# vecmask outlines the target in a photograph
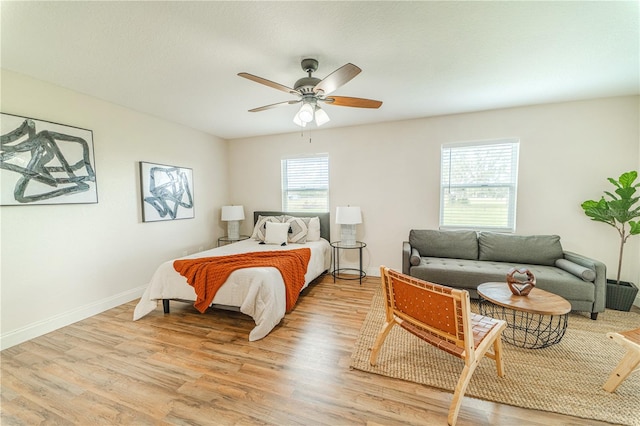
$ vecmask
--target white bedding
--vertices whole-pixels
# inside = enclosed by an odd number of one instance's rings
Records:
[[[243,268],[232,272],[227,280],[215,295],[212,304],[238,307],[241,312],[252,317],[257,326],[250,332],[249,340],[254,341],[265,337],[284,317],[286,309],[286,301],[284,281],[278,269],[274,267]],[[191,255],[181,259],[229,255],[234,254],[259,251],[288,250],[304,248],[311,248],[311,256],[305,276],[305,283],[303,289],[314,279],[329,268],[331,263],[331,247],[324,238],[319,241],[283,246],[260,244],[257,240],[249,239]],[[138,320],[156,309],[159,300],[168,299],[197,300],[193,287],[188,284],[185,277],[176,272],[173,266],[174,259],[159,266],[134,311],[133,319]]]

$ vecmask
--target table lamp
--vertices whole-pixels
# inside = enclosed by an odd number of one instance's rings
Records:
[[[223,206],[222,208],[221,221],[227,221],[227,237],[230,239],[239,239],[240,237],[239,228],[240,230],[240,221],[244,220],[245,218],[243,207],[242,205],[237,206],[231,205],[233,206]]]
[[[336,207],[336,223],[341,225],[341,243],[347,246],[354,246],[356,243],[356,225],[362,223],[361,209],[358,207],[347,206],[345,207]]]

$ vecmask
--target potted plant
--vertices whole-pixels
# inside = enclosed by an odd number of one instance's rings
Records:
[[[607,180],[616,187],[614,193],[605,190],[608,200],[603,195],[599,201],[588,200],[580,204],[586,215],[595,221],[605,223],[613,227],[618,231],[620,238],[619,259],[616,280],[607,280],[607,297],[606,308],[629,311],[639,289],[633,283],[620,280],[624,246],[629,236],[640,234],[640,221],[632,220],[640,217],[640,208],[637,204],[640,197],[635,195],[640,183],[633,185],[639,174],[635,171],[630,171],[622,174],[617,180],[611,178]]]

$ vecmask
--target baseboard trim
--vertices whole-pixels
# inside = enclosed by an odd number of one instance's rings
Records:
[[[366,269],[367,275],[367,276],[372,277],[380,277],[380,267],[370,267]]]
[[[6,349],[29,340],[43,335],[76,322],[82,320],[138,298],[141,297],[147,285],[145,285],[115,295],[77,308],[70,311],[58,314],[51,317],[5,333],[0,336],[0,350]]]

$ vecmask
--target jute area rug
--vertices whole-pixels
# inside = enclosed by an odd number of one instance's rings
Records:
[[[640,374],[633,374],[624,381],[613,394],[603,391],[602,386],[625,352],[622,347],[606,338],[606,333],[610,331],[621,331],[640,327],[640,314],[607,310],[594,321],[585,314],[570,313],[567,332],[560,343],[543,349],[522,349],[503,342],[505,377],[498,378],[493,360],[484,359],[477,368],[466,391],[466,396],[527,408],[628,425],[640,425]],[[352,355],[351,367],[363,371],[422,384],[442,389],[452,393],[464,365],[463,361],[436,349],[397,326],[392,329],[379,354],[376,367],[369,364],[370,349],[383,323],[384,311],[382,292],[378,289],[372,300],[372,306],[366,317]],[[471,309],[478,312],[475,303]]]

